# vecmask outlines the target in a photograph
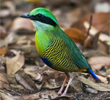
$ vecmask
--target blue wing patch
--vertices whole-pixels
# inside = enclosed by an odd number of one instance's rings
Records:
[[[47,64],[50,68],[52,65],[53,64],[49,61],[47,60],[49,59],[44,58],[41,57],[41,58],[45,64]]]

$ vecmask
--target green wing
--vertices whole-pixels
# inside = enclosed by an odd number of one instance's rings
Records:
[[[57,36],[61,38],[68,46],[68,48],[72,55],[74,59],[73,60],[74,64],[80,68],[90,68],[90,67],[87,61],[84,56],[80,51],[76,45],[66,34],[67,33],[63,33],[65,32],[60,29],[58,32],[58,35],[57,32],[55,36]]]
[[[51,45],[49,45],[47,49],[43,51],[42,56],[43,54],[42,58],[48,59],[46,60],[51,63],[50,67],[57,70],[65,72],[71,72],[75,71],[75,72],[79,71],[79,68],[74,64],[73,59],[74,59],[69,49],[67,44],[64,42],[66,41],[64,41],[59,37],[53,37],[53,39],[51,41]]]

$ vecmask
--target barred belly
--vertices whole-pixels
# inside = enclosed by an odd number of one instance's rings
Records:
[[[41,57],[42,59],[46,64],[54,69],[65,72],[74,72],[72,71],[76,72],[80,69],[74,64],[73,60],[74,60],[72,55],[68,48],[68,46],[62,39],[58,38],[54,39],[53,39],[50,46],[48,46],[48,48],[44,51],[42,53],[42,57]]]

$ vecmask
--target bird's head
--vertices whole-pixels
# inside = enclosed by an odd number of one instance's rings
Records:
[[[54,15],[48,10],[44,8],[35,8],[37,9],[33,9],[29,14],[25,14],[20,17],[27,18],[28,18],[32,20],[34,27],[38,30],[51,30],[55,28],[57,25],[58,27],[58,23]]]

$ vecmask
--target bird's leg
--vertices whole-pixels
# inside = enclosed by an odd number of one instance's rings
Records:
[[[69,75],[67,73],[64,81],[59,91],[58,92],[59,95],[61,95],[64,87],[65,85],[65,84],[69,78]]]
[[[68,74],[70,78],[69,79],[68,83],[65,90],[61,96],[67,95],[66,94],[70,84],[73,79],[73,73],[69,72]]]

